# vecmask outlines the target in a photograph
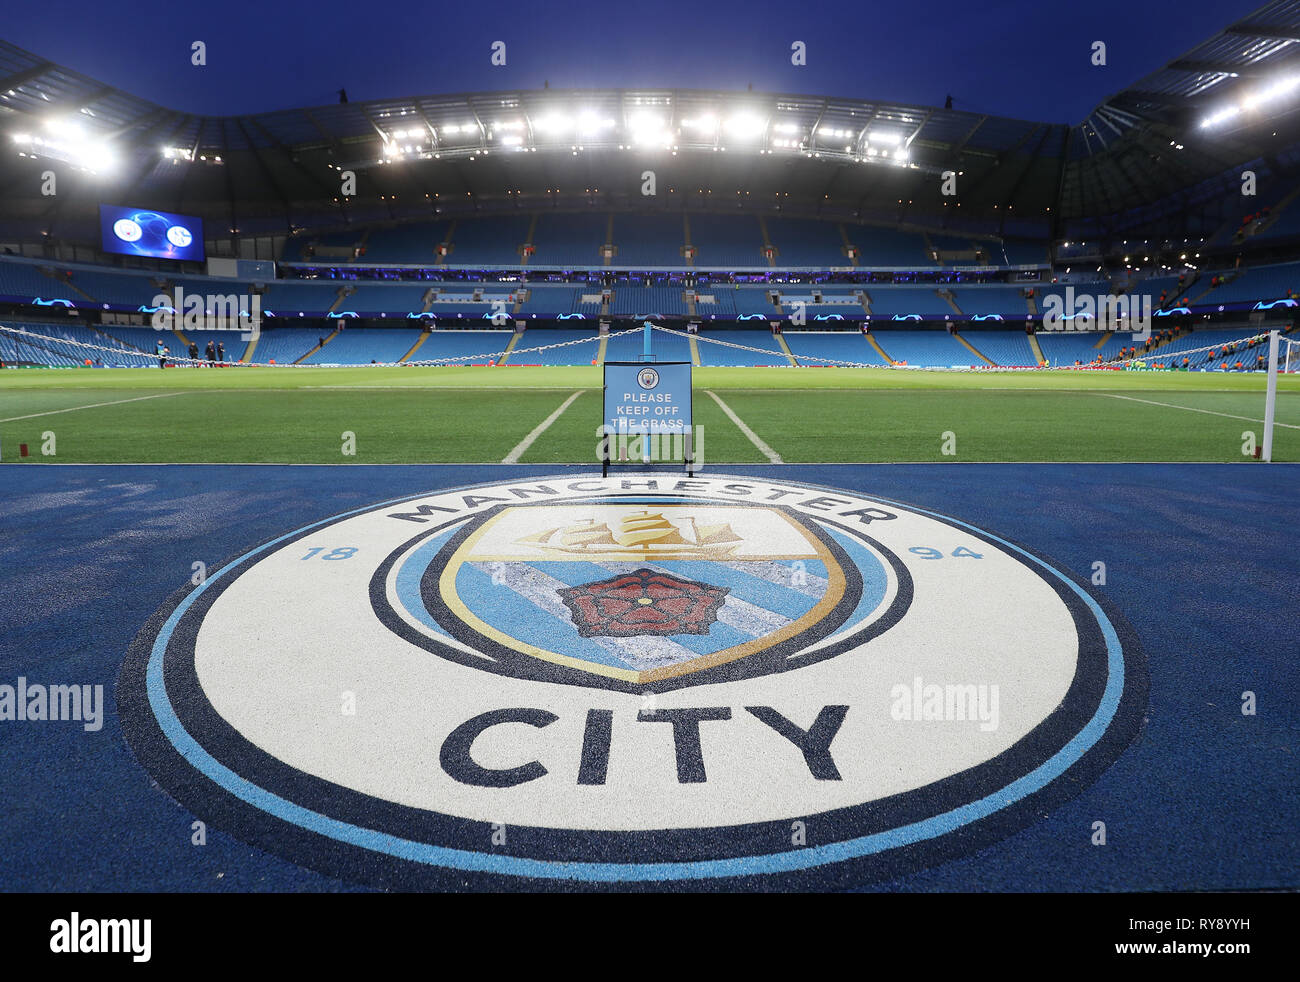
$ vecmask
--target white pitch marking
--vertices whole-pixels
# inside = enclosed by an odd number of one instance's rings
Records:
[[[187,394],[189,390],[136,397],[113,401],[72,407],[1,419],[0,423],[15,421],[68,412],[92,408],[96,408],[137,401]]]
[[[1190,407],[1182,406],[1111,393],[1095,393],[1103,396],[1171,408],[1258,423],[1265,422],[1260,419]],[[1294,429],[1300,429],[1300,425],[1283,423],[1275,420],[1274,425]]]
[[[517,464],[521,457],[541,435],[585,390],[579,390],[572,393],[556,410],[534,429],[517,445],[510,452],[500,463],[506,464]]]
[[[783,463],[782,458],[771,449],[753,430],[748,427],[726,403],[712,390],[706,390],[708,394],[757,449],[767,457],[770,463],[777,464]]]

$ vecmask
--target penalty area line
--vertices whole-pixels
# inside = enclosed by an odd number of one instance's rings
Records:
[[[93,408],[97,408],[138,401],[188,394],[191,390],[185,390],[130,398],[106,402],[71,407],[0,419],[0,423],[4,423]]]
[[[1256,418],[1172,404],[1112,393],[1094,393],[1102,396],[1164,407],[1234,419],[1262,424],[1264,420]],[[1300,425],[1284,423],[1274,420],[1274,426],[1296,429],[1300,429]]]
[[[712,390],[706,390],[707,393],[730,419],[760,452],[767,457],[769,462],[773,464],[780,464],[784,463],[781,457],[756,434],[752,429],[748,427],[728,405]]]
[[[572,393],[558,408],[536,427],[518,444],[511,451],[500,463],[504,464],[513,464],[518,463],[521,457],[531,446],[564,412],[585,390],[581,389]]]

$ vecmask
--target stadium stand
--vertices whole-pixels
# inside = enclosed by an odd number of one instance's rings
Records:
[[[352,292],[339,303],[339,310],[349,310],[364,314],[386,312],[390,315],[396,314],[419,313],[424,305],[424,297],[430,287],[427,283],[395,285],[355,284]]]
[[[362,260],[367,263],[388,264],[415,263],[433,264],[437,261],[436,247],[446,240],[450,225],[449,221],[430,222],[375,229],[366,239],[365,250]]]
[[[887,355],[896,362],[905,362],[910,366],[935,367],[967,366],[983,364],[978,358],[955,338],[943,331],[935,330],[873,330],[873,335]]]
[[[843,251],[843,242],[836,224],[814,220],[773,217],[765,220],[771,244],[777,248],[777,264],[783,266],[846,266],[850,264]]]
[[[597,266],[603,262],[599,250],[605,241],[608,219],[605,214],[583,213],[543,213],[538,216],[533,236],[534,255],[529,259],[529,265],[562,265]]]
[[[822,359],[884,366],[888,364],[877,352],[859,331],[823,332],[787,331],[783,336],[799,365],[812,366],[828,364]]]
[[[690,215],[691,245],[698,249],[694,265],[702,267],[722,267],[727,266],[756,268],[766,266],[767,262],[762,253],[763,241],[758,219],[754,216]]]
[[[1131,343],[1131,333],[1112,333],[1100,349],[1096,346],[1105,334],[1097,332],[1052,332],[1038,331],[1035,336],[1045,358],[1054,367],[1073,365],[1076,361],[1086,365],[1101,357],[1104,361],[1117,354],[1120,348]]]
[[[953,308],[937,294],[934,286],[873,286],[867,289],[871,299],[871,311],[873,315],[901,315],[916,314],[949,315],[954,314]]]
[[[597,359],[599,337],[595,323],[585,330],[558,329],[539,329],[526,331],[517,344],[520,354],[512,353],[506,364],[513,365],[589,365]],[[572,342],[586,339],[590,344],[571,344],[565,347],[552,348],[542,351],[527,351],[527,349]],[[424,356],[428,342],[421,348],[420,356]],[[452,332],[437,332],[434,336],[446,335]]]
[[[663,332],[655,332],[653,336],[653,350],[656,361],[691,361],[691,353],[688,339],[680,334],[671,335]],[[605,361],[639,361],[643,350],[641,336],[636,332],[609,338],[606,348]],[[701,344],[699,347],[703,358],[705,344]]]
[[[51,298],[59,288],[57,283],[40,272],[36,264],[20,262],[0,261],[0,295],[14,296],[27,300],[33,297]]]
[[[774,306],[768,298],[768,292],[766,288],[756,287],[739,287],[734,290],[734,304],[737,315],[741,316],[757,314],[765,316],[775,317],[776,313]],[[715,297],[724,291],[714,290]]]
[[[1215,288],[1201,300],[1201,304],[1219,304],[1254,301],[1269,302],[1285,298],[1288,291],[1300,296],[1300,263],[1286,263],[1248,268],[1242,271],[1234,279]]]
[[[532,218],[526,214],[457,221],[452,234],[452,249],[446,260],[447,265],[457,266],[474,265],[519,265],[523,261],[519,249],[525,244]]]
[[[1036,365],[1038,360],[1031,347],[1024,331],[1003,331],[981,330],[960,332],[963,338],[973,346],[982,354],[999,366],[1029,366]]]
[[[268,364],[274,361],[277,365],[292,364],[318,344],[318,340],[332,332],[327,328],[316,330],[311,329],[274,327],[262,330],[257,344],[250,359],[251,364]]]
[[[323,347],[304,358],[302,364],[369,364],[372,360],[378,362],[397,362],[414,346],[421,333],[418,329],[391,329],[358,328],[343,330]]]
[[[346,283],[336,280],[277,280],[270,284],[263,294],[261,304],[263,313],[271,311],[282,317],[298,312],[320,314],[329,310],[338,299],[339,290]]]
[[[688,309],[682,298],[684,292],[680,286],[656,286],[652,287],[619,287],[615,289],[610,312],[617,316],[636,316],[656,314],[667,315],[684,315],[688,313]]]
[[[684,243],[684,226],[681,214],[671,215],[615,215],[613,221],[613,243],[616,249],[616,262],[620,265],[682,265],[681,250]]]
[[[464,361],[448,362],[448,364],[484,364],[498,359],[508,345],[514,331],[508,330],[434,330],[413,357],[412,361],[463,358]],[[391,360],[395,361],[404,354],[405,349]],[[408,349],[415,339],[411,337]]]
[[[920,234],[881,226],[845,226],[849,240],[860,250],[858,266],[866,266],[918,268],[935,265],[927,254],[924,240]]]
[[[974,316],[996,314],[1008,318],[1023,318],[1030,315],[1026,299],[1022,295],[1022,287],[1003,285],[973,285],[954,287],[955,300],[960,310],[965,314]]]
[[[701,331],[697,345],[702,366],[789,366],[789,361],[770,331],[746,330],[723,330],[712,332]],[[708,342],[708,338],[763,349],[763,353],[738,349]]]
[[[518,312],[522,315],[534,315],[550,317],[570,313],[574,310],[574,306],[582,292],[580,288],[564,287],[539,287],[531,289],[527,300],[523,301]]]

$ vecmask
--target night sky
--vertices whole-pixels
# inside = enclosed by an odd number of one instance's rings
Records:
[[[957,109],[1059,123],[1077,123],[1097,104],[1260,6],[1258,0],[1073,0],[901,3],[714,0],[694,3],[573,0],[531,3],[340,2],[282,3],[254,0],[224,2],[53,0],[24,4],[14,1],[0,27],[0,37],[51,60],[170,108],[209,114],[241,114],[334,102],[341,86],[353,101],[424,94],[552,87],[681,87],[788,92],[937,105],[950,93]],[[190,67],[190,42],[207,42],[208,67]],[[1088,64],[1093,40],[1108,42],[1108,66]],[[490,44],[506,41],[508,65],[490,66]],[[790,65],[790,44],[806,41],[808,66]]]

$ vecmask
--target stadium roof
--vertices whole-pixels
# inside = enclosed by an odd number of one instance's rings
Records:
[[[211,231],[282,232],[288,227],[545,207],[743,207],[811,215],[952,223],[958,216],[1008,232],[1055,232],[1063,220],[1111,215],[1184,193],[1259,158],[1281,174],[1291,166],[1277,156],[1297,143],[1300,90],[1285,84],[1300,77],[1300,0],[1276,0],[1096,107],[1079,125],[1027,121],[944,108],[796,95],[669,89],[540,90],[439,95],[345,103],[241,116],[203,116],[166,109],[0,41],[0,171],[5,217],[56,226],[87,219],[99,201],[144,205],[203,215]],[[38,193],[39,176],[52,158],[73,166],[56,170],[63,185],[52,199]],[[341,171],[357,173],[356,198],[340,195]],[[957,172],[957,196],[940,194],[940,174]],[[646,169],[656,173],[656,198],[642,195]],[[1249,109],[1239,106],[1269,88],[1273,93]]]

